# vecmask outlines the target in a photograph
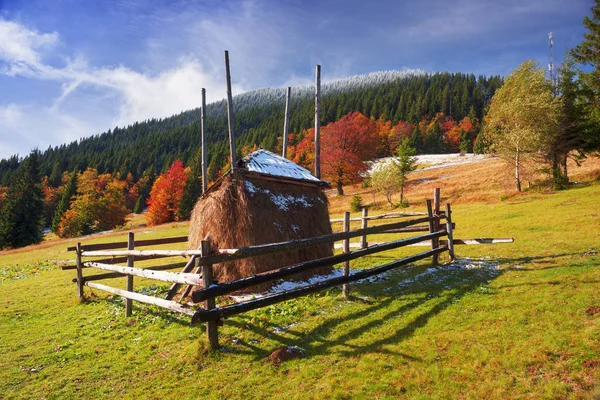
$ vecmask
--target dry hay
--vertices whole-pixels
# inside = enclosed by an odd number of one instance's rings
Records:
[[[279,181],[267,180],[238,172],[225,176],[200,198],[192,213],[188,243],[188,248],[197,249],[201,240],[209,234],[213,248],[227,249],[286,241],[323,235],[332,233],[329,217],[327,198],[317,185],[293,184]],[[325,244],[302,249],[233,261],[215,265],[215,278],[221,283],[250,276],[254,274],[333,255],[333,244]],[[326,274],[331,272],[331,267],[325,267],[295,275],[291,279],[305,279],[317,274]],[[269,289],[272,283],[253,287],[252,291]]]

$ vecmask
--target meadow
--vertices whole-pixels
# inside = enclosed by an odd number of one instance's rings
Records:
[[[412,172],[407,193],[411,211],[424,211],[424,201],[436,186],[442,189],[442,200],[453,203],[456,238],[514,237],[514,244],[456,247],[458,261],[432,267],[428,260],[351,286],[351,299],[343,300],[339,287],[227,319],[220,331],[221,350],[210,352],[204,337],[204,325],[190,326],[187,318],[134,302],[133,317],[125,318],[123,299],[86,288],[87,302],[78,301],[73,271],[62,271],[59,265],[71,262],[74,256],[65,249],[76,242],[97,243],[126,239],[126,231],[69,240],[50,239],[40,245],[0,253],[0,397],[5,398],[227,398],[340,398],[394,399],[399,398],[588,398],[600,395],[600,269],[600,162],[593,158],[571,169],[572,179],[579,182],[566,191],[554,191],[538,186],[532,174],[530,190],[515,194],[502,162],[493,158],[480,163]],[[390,210],[383,198],[358,185],[348,189],[347,196],[330,198],[332,218],[346,210],[353,194],[360,194],[373,215]],[[187,235],[187,222],[148,228],[143,226],[141,215],[130,222],[138,240]],[[373,255],[351,265],[353,270],[378,265],[418,250],[407,249]],[[302,357],[275,366],[266,357],[281,346],[298,346],[305,352]],[[161,295],[167,287],[136,279],[136,290]],[[125,286],[125,278],[108,281],[110,285]],[[371,240],[388,240],[398,236],[384,235]],[[168,262],[182,264],[186,260],[174,259]]]

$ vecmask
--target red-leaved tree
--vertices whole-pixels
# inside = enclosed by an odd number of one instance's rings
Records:
[[[160,175],[155,181],[151,189],[148,201],[147,221],[149,225],[156,225],[176,220],[184,190],[187,174],[183,164],[180,160],[175,160],[166,173]]]

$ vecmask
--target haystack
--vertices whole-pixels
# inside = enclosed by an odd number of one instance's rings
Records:
[[[284,158],[264,150],[257,150],[241,160],[238,166],[220,179],[199,199],[192,213],[188,243],[190,249],[197,249],[201,240],[209,234],[213,247],[226,249],[286,241],[323,235],[332,233],[329,215],[327,198],[322,189],[329,184],[312,176],[309,171]],[[222,283],[290,265],[333,255],[333,244],[326,244],[272,255],[256,257],[214,265],[215,278]],[[331,272],[331,266],[295,275],[292,279],[305,279],[318,274],[325,274]],[[266,284],[253,290],[265,290],[272,284]]]

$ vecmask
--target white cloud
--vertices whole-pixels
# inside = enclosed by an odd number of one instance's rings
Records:
[[[57,32],[40,34],[35,31],[30,30],[15,22],[0,20],[0,58],[8,61],[12,63],[23,63],[31,65],[37,65],[40,61],[40,52],[51,48],[58,42],[58,36]]]
[[[123,66],[115,67],[91,68],[83,58],[66,59],[64,67],[56,67],[43,62],[45,51],[59,40],[58,34],[40,34],[14,22],[0,20],[0,67],[3,63],[7,67],[0,74],[61,83],[61,90],[49,104],[11,104],[0,107],[0,126],[1,142],[0,157],[7,157],[20,147],[19,154],[33,147],[45,148],[50,144],[55,145],[97,133],[116,125],[122,126],[146,119],[166,117],[199,106],[201,102],[201,89],[206,88],[209,102],[224,98],[225,89],[221,79],[215,79],[216,71],[206,69],[195,57],[179,58],[172,68],[156,72],[151,71],[142,73]],[[97,118],[91,123],[87,118],[92,112],[73,111],[67,104],[76,103],[80,109],[82,103],[95,103],[78,92],[87,87],[99,91],[100,97],[115,98],[116,102],[109,114],[103,114],[104,122]],[[235,85],[233,89],[237,92],[244,91],[240,85]],[[82,101],[69,103],[70,97]],[[25,112],[28,118],[23,118]]]

